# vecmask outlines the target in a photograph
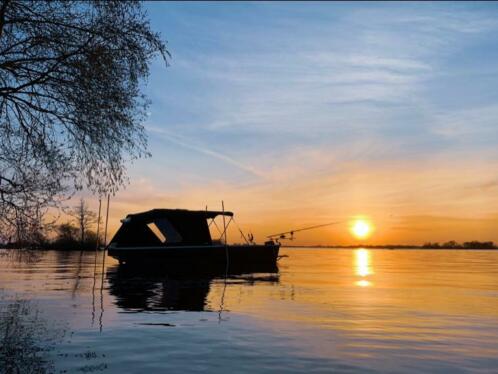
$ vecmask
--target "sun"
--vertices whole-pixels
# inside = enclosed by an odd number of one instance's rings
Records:
[[[359,239],[364,239],[368,237],[371,232],[371,226],[369,222],[365,220],[361,219],[357,219],[353,224],[351,228],[351,231],[354,236]]]

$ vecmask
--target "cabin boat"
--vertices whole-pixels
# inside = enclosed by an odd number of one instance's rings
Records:
[[[226,244],[226,234],[228,226],[233,219],[234,213],[227,211],[196,211],[181,209],[154,209],[146,212],[128,215],[121,221],[122,225],[112,239],[108,247],[108,253],[122,264],[152,264],[174,268],[183,267],[191,270],[200,269],[221,269],[241,271],[245,269],[252,271],[271,269],[275,269],[279,251],[280,244],[271,240],[263,244],[256,244],[249,240],[244,244]],[[220,233],[220,238],[214,240],[211,236],[210,228],[216,227]],[[214,219],[221,215],[223,219],[223,225],[218,225]]]

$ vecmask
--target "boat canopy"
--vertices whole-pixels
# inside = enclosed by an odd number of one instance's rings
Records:
[[[194,211],[182,209],[155,209],[145,212],[127,215],[127,217],[121,221],[122,225],[111,241],[111,244],[119,247],[128,246],[153,246],[176,245],[211,245],[212,241],[207,220],[212,219],[219,215],[223,215],[232,217],[234,213],[226,211]]]

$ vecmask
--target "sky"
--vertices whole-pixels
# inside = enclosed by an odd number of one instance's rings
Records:
[[[493,3],[359,2],[316,3],[274,2],[169,3],[152,2],[145,5],[153,29],[162,34],[172,55],[169,66],[159,59],[154,60],[144,92],[152,100],[146,125],[152,157],[136,162],[129,167],[130,184],[111,200],[111,232],[126,214],[157,208],[220,209],[222,199],[244,232],[253,232],[257,241],[265,241],[265,235],[333,221],[339,224],[298,234],[294,244],[418,244],[429,241],[498,240],[498,5]],[[370,221],[373,233],[360,243],[347,230],[357,216]],[[240,235],[234,230],[228,240],[240,242]]]

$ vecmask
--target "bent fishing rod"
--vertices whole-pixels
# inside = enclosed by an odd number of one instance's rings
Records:
[[[310,230],[322,227],[324,227],[337,224],[344,222],[345,221],[333,221],[335,222],[331,222],[323,224],[306,227],[275,234],[273,234],[266,237],[271,240],[276,239],[286,239],[293,240],[294,238],[294,233],[304,231]],[[288,238],[287,235],[291,235]]]

